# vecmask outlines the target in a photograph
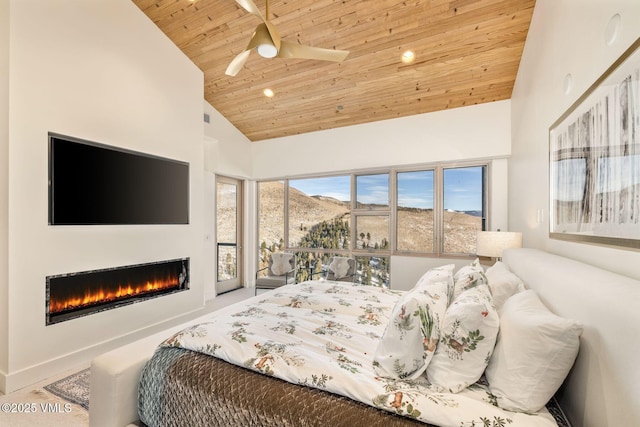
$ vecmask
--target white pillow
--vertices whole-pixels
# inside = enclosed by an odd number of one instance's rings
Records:
[[[497,261],[494,265],[488,268],[485,273],[488,283],[490,289],[492,294],[495,307],[500,312],[503,305],[510,296],[525,290],[525,286],[519,277],[512,273],[504,263]]]
[[[527,290],[511,297],[504,304],[501,316],[501,326],[495,350],[486,370],[486,375],[491,393],[497,397],[498,406],[508,410],[532,413],[541,409],[555,393],[562,383],[572,366],[578,353],[580,336],[582,332],[581,323],[559,317],[549,311],[540,300],[534,290]]]
[[[278,276],[283,275],[292,269],[290,262],[291,256],[292,258],[294,254],[278,252],[271,255],[272,262],[271,269],[272,274]]]
[[[480,285],[487,284],[487,279],[477,257],[471,264],[462,267],[454,274],[454,290],[453,299],[455,300],[460,294],[466,290]]]
[[[487,285],[481,285],[464,291],[449,307],[446,312],[437,349],[433,358],[427,369],[427,378],[435,390],[442,392],[458,393],[479,380],[483,373],[494,349],[499,328],[499,318],[491,300],[491,295]]]
[[[446,308],[448,287],[446,282],[440,282],[433,285],[408,292],[397,302],[391,315],[390,320],[376,349],[373,365],[377,374],[382,377],[398,379],[415,379],[423,373],[433,356],[438,342],[441,324]]]
[[[334,257],[329,267],[334,274],[334,279],[338,279],[342,278],[346,276],[348,272],[350,267],[348,263],[349,259],[345,257]]]

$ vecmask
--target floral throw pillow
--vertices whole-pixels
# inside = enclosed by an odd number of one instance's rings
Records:
[[[423,373],[435,353],[440,333],[440,326],[446,310],[447,295],[448,289],[447,282],[443,281],[407,293],[396,303],[387,326],[379,343],[374,356],[374,369],[379,376],[397,379],[415,379]]]
[[[494,348],[499,328],[499,318],[491,300],[491,295],[487,285],[480,285],[464,291],[448,308],[445,315],[436,352],[427,369],[427,378],[436,391],[458,393],[477,381],[482,375],[488,363]]]
[[[446,282],[448,287],[448,298],[447,305],[450,303],[453,297],[454,286],[453,271],[456,265],[452,264],[449,264],[438,267],[429,269],[416,283],[413,289],[414,290],[440,282]]]
[[[476,258],[471,264],[460,268],[454,275],[454,291],[453,298],[454,300],[463,292],[468,289],[481,285],[486,285],[488,282],[486,276],[478,258]]]
[[[446,279],[438,282],[432,283],[428,286],[422,286],[415,291],[421,294],[427,296],[427,305],[421,308],[421,327],[425,366],[428,366],[435,353],[449,301],[448,297],[452,286],[451,281]]]

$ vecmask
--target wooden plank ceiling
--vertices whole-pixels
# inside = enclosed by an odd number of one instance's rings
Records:
[[[281,58],[266,59],[252,52],[243,69],[234,77],[225,76],[226,67],[235,56],[243,51],[260,20],[243,9],[232,0],[132,0],[202,71],[205,77],[204,95],[206,100],[252,141],[256,141],[501,100],[510,98],[532,14],[535,0],[301,0],[274,0],[270,2],[270,18],[284,40],[317,47],[347,50],[351,52],[343,63]],[[415,51],[414,63],[401,63],[401,54],[407,50]],[[256,6],[265,14],[265,0],[255,0]],[[271,99],[263,95],[264,88],[271,88],[275,94]]]

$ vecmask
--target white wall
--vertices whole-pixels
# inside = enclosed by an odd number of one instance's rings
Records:
[[[512,97],[512,154],[509,171],[509,223],[511,228],[523,231],[526,245],[556,253],[632,277],[640,279],[640,252],[594,245],[553,240],[548,237],[549,224],[548,129],[640,35],[640,0],[564,0],[537,0],[533,18]],[[610,18],[617,13],[621,16],[621,23],[614,41],[610,45],[606,43]],[[564,90],[565,78],[570,73],[574,82],[567,94]],[[538,222],[538,210],[544,213],[543,222]]]
[[[489,158],[498,158],[493,163],[491,181],[492,198],[490,203],[491,217],[490,229],[507,230],[507,188],[508,158],[511,149],[510,101],[496,102],[389,120],[257,142],[253,144],[253,177],[257,179],[284,178],[299,175],[328,173],[380,167],[405,166],[438,162],[450,162]],[[441,265],[449,260],[393,256],[391,262],[391,282],[394,289],[409,289],[429,267]],[[457,264],[468,262],[457,260]]]
[[[246,248],[250,247],[248,243],[254,233],[253,228],[245,226],[251,222],[250,216],[254,215],[255,197],[254,186],[249,179],[252,173],[251,150],[252,142],[206,101],[204,101],[204,112],[209,116],[210,122],[204,124],[205,210],[205,252],[209,260],[215,260],[215,238],[216,234],[215,213],[216,175],[223,175],[242,180],[244,184],[244,218],[245,229],[242,246]],[[212,299],[215,295],[216,266],[215,262],[206,262],[205,267],[205,294],[207,299]],[[252,251],[245,251],[244,277],[250,277],[255,269],[250,267],[256,263]]]
[[[250,153],[252,143],[223,116],[209,104],[205,101],[204,106],[204,112],[210,116],[210,123],[205,123],[204,127],[205,141],[205,169],[209,172],[213,172],[233,177],[250,177],[252,174],[252,165]]]
[[[253,153],[254,161],[253,173],[255,179],[358,169],[493,157],[508,156],[510,152],[510,101],[501,101],[490,103],[370,123],[256,142]]]
[[[8,309],[8,325],[0,323],[7,334],[0,346],[8,351],[4,372],[6,390],[10,391],[104,350],[105,346],[138,331],[201,308],[204,302],[203,253],[204,220],[203,215],[204,170],[203,115],[203,75],[130,0],[11,0],[8,125],[9,129],[8,245],[9,299],[1,308],[3,315]],[[49,131],[189,162],[190,166],[190,224],[170,226],[47,226],[47,135]],[[191,290],[45,327],[45,276],[50,275],[171,259],[191,257]],[[0,163],[6,164],[6,134],[0,133]],[[6,205],[4,178],[0,178],[0,208]],[[5,32],[7,2],[3,1],[1,29]],[[6,118],[7,106],[1,96],[0,115]],[[3,33],[0,58],[7,57]],[[0,298],[4,293],[4,278],[0,276]]]
[[[6,343],[8,330],[8,241],[7,237],[8,233],[8,157],[9,135],[8,123],[9,113],[9,0],[0,0],[0,343]],[[4,374],[8,369],[8,347],[0,344],[0,390],[4,389]]]

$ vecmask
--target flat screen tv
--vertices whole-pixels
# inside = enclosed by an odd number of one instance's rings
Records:
[[[49,133],[49,225],[103,225],[126,224],[189,224],[189,164],[183,162],[109,146],[65,136]]]

